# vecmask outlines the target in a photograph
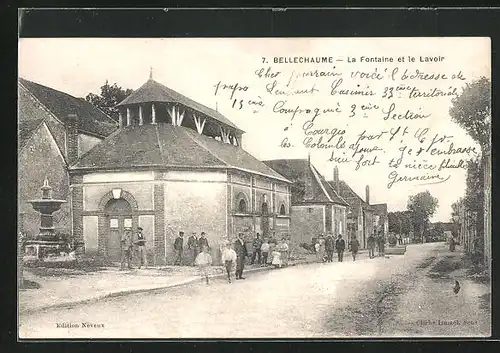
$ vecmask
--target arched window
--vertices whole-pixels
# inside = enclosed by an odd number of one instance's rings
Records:
[[[280,215],[285,215],[286,213],[285,205],[283,204],[281,204],[279,212]]]
[[[240,199],[238,206],[238,212],[241,213],[247,213],[247,205],[246,201],[242,198],[243,199]]]

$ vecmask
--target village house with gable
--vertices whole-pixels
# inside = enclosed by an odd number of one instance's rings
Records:
[[[350,187],[346,181],[340,180],[339,175],[338,167],[334,166],[334,176],[333,181],[329,181],[329,183],[337,193],[340,196],[349,204],[349,207],[347,215],[347,240],[351,240],[354,235],[356,236],[362,248],[366,248],[367,244],[366,243],[368,236],[372,234],[377,235],[374,233],[375,227],[375,210],[369,203],[370,199],[369,198],[369,186],[367,185],[365,189],[366,195],[366,201],[361,197]]]
[[[294,183],[291,190],[291,239],[295,244],[306,243],[310,243],[312,238],[331,233],[336,237],[340,234],[345,235],[347,230],[347,217],[348,203],[343,199],[317,170],[309,159],[279,159],[275,160],[267,160],[263,162]]]
[[[38,234],[40,223],[40,214],[26,201],[41,197],[40,189],[46,177],[53,189],[53,197],[67,201],[58,212],[54,213],[56,231],[67,235],[71,235],[71,206],[68,167],[73,163],[83,154],[117,129],[118,125],[114,120],[92,105],[81,98],[77,98],[63,92],[20,78],[18,83],[18,229],[31,238]]]

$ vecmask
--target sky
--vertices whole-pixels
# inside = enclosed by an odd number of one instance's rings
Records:
[[[329,160],[332,151],[304,147],[304,125],[312,116],[306,114],[279,113],[279,101],[283,101],[281,108],[316,108],[320,109],[341,107],[342,113],[323,113],[314,120],[314,128],[344,131],[345,140],[351,143],[362,130],[374,135],[384,130],[407,127],[412,133],[420,129],[429,129],[429,139],[436,134],[452,135],[455,146],[475,146],[464,130],[451,121],[448,111],[451,103],[450,97],[408,99],[408,90],[394,95],[393,99],[381,98],[385,87],[396,87],[398,83],[424,91],[436,88],[446,91],[456,87],[459,93],[465,83],[482,76],[491,77],[490,42],[488,38],[455,38],[292,38],[270,39],[178,38],[158,39],[136,38],[109,38],[19,39],[19,76],[78,97],[85,97],[89,92],[98,93],[106,80],[125,88],[137,89],[148,80],[151,68],[155,80],[207,106],[217,110],[246,132],[243,137],[243,148],[259,159],[308,158],[309,153],[313,165],[328,179],[332,179],[334,165],[338,165],[340,178],[346,181],[361,197],[365,197],[365,186],[370,185],[370,203],[387,203],[389,211],[405,210],[409,196],[427,190],[440,201],[432,221],[449,221],[452,203],[465,193],[465,169],[446,170],[449,180],[440,184],[422,185],[417,182],[397,183],[388,189],[389,156],[397,157],[401,146],[413,147],[417,141],[406,136],[399,144],[384,138],[373,142],[384,151],[377,165],[356,168],[356,163],[337,164]],[[420,80],[390,81],[389,75],[396,67],[399,79],[404,71],[447,74],[447,80]],[[274,63],[274,57],[334,57],[334,63],[316,64],[286,64]],[[340,76],[343,80],[342,87],[377,92],[374,97],[339,95],[331,95],[332,82]],[[387,111],[392,103],[398,108],[394,112],[403,113],[407,110],[429,117],[423,119],[383,120],[381,111]],[[276,90],[307,89],[313,88],[313,94],[276,95]],[[316,70],[342,75],[316,78],[295,75]],[[377,63],[361,61],[361,57],[393,57],[393,62]],[[360,78],[359,73],[383,74],[383,79]],[[421,62],[419,57],[443,57],[440,62]],[[425,162],[437,164],[443,157],[430,157]],[[465,80],[450,80],[451,76],[459,73]],[[349,117],[353,103],[357,112],[356,117]],[[363,118],[359,112],[363,104],[368,117]],[[281,146],[285,137],[292,146],[287,148]],[[263,76],[269,67],[269,73],[280,73],[273,77]],[[416,57],[416,62],[408,62],[408,56]],[[404,63],[396,60],[401,56],[405,57]],[[240,99],[244,105],[243,109],[238,109]],[[263,106],[248,103],[261,101]],[[357,78],[349,76],[359,70]],[[269,92],[275,79],[277,84]],[[261,78],[256,74],[262,69]]]

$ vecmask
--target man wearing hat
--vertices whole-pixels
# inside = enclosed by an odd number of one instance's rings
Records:
[[[243,276],[242,278],[245,260],[246,259],[244,258],[248,256],[248,253],[243,238],[243,234],[241,233],[237,233],[237,238],[234,244],[234,249],[237,255],[236,264],[236,279],[245,279]]]
[[[175,239],[174,244],[175,258],[174,265],[181,265],[182,260],[183,244],[183,240],[184,232],[182,231],[180,231],[178,237]]]
[[[199,249],[203,249],[201,248],[206,247],[208,252],[209,249],[210,251],[210,245],[209,247],[208,241],[206,237],[206,233],[202,231],[199,239],[198,240],[198,245]]]
[[[199,252],[200,246],[199,248],[198,238],[196,232],[193,232],[191,236],[188,239],[187,246],[192,258],[192,265],[195,266],[195,260],[197,257]]]
[[[137,246],[137,253],[139,261],[139,270],[143,265],[147,268],[148,267],[147,263],[146,252],[146,245],[145,247],[146,240],[142,232],[143,228],[142,227],[138,227],[137,229],[135,245]]]

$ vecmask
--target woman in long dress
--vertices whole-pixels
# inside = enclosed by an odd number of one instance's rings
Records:
[[[275,247],[275,248],[271,253],[271,259],[272,257],[271,263],[274,267],[279,268],[283,267],[282,266],[282,262],[281,255],[280,251],[278,251],[279,247]]]
[[[289,247],[287,243],[285,238],[283,238],[279,248],[279,250],[281,254],[281,259],[283,267],[288,265],[289,253]]]
[[[318,240],[318,246],[316,246],[317,250],[317,258],[318,262],[324,262],[325,254],[325,242],[323,238],[321,236]]]

